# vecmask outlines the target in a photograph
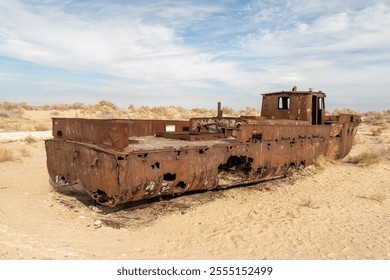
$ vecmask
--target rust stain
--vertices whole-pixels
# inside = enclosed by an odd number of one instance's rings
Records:
[[[345,157],[349,152],[360,121],[360,116],[345,114],[330,116],[325,115],[325,92],[298,91],[294,90],[263,94],[262,111],[261,116],[224,117],[219,103],[217,117],[201,118],[193,118],[187,121],[145,120],[108,120],[65,118],[53,118],[53,134],[54,138],[46,141],[47,164],[49,175],[55,184],[63,186],[78,184],[100,204],[112,206],[127,202],[193,191],[225,188],[237,185],[248,184],[285,176],[294,169],[312,164],[320,155],[338,159]]]

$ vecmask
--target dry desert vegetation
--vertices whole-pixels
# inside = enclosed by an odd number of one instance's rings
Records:
[[[51,117],[187,119],[192,116],[216,116],[216,111],[197,108],[189,110],[179,107],[130,107],[122,109],[107,101],[102,101],[97,104],[88,106],[80,103],[34,107],[24,103],[0,102],[0,136],[12,132],[32,132],[16,139],[0,138],[0,259],[218,259],[390,259],[390,111],[361,113],[363,119],[351,153],[344,159],[339,161],[319,160],[314,164],[284,179],[251,186],[199,193],[174,198],[151,201],[146,204],[130,207],[119,207],[113,210],[95,205],[91,199],[82,193],[71,190],[62,193],[54,191],[50,185],[46,167],[46,160],[43,140],[32,133],[51,130]],[[245,115],[258,115],[259,111],[251,107],[241,111],[224,108],[224,113],[232,116]],[[345,109],[333,112],[352,111]]]

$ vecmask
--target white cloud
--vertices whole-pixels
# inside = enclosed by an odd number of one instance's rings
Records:
[[[91,19],[91,15],[79,16],[65,12],[62,7],[54,6],[48,6],[45,10],[39,9],[13,1],[8,1],[1,4],[6,11],[1,19],[3,27],[0,33],[0,52],[4,55],[48,66],[80,71],[93,71],[162,85],[176,83],[180,86],[209,88],[213,86],[213,82],[220,82],[225,83],[232,87],[247,87],[246,79],[252,79],[250,73],[246,73],[240,70],[235,63],[227,62],[213,62],[214,55],[199,51],[193,47],[184,45],[171,27],[158,23],[146,24],[140,17],[136,18],[133,10],[131,18],[126,18],[123,14],[118,18],[106,14],[103,21]],[[198,19],[207,13],[204,8],[184,9],[184,7],[170,7],[162,11],[153,11],[163,18],[179,17],[184,18],[195,14]],[[150,11],[150,7],[146,6],[142,12]],[[242,76],[238,82],[233,79],[238,76]],[[142,8],[136,8],[137,12]]]
[[[125,4],[100,2],[56,1],[40,1],[28,2],[1,0],[0,5],[0,55],[54,68],[87,73],[102,73],[104,77],[99,85],[84,84],[80,81],[68,83],[58,77],[44,78],[38,83],[41,87],[60,90],[84,89],[103,93],[153,94],[185,99],[196,92],[202,91],[241,95],[257,95],[258,91],[287,89],[296,84],[301,88],[311,87],[324,89],[338,87],[348,92],[347,86],[356,84],[362,88],[371,87],[378,93],[385,85],[389,86],[390,36],[390,4],[385,1],[373,1],[368,4],[364,0],[328,1],[313,0],[308,2],[294,0],[276,1],[270,0],[254,1],[241,7],[224,4],[172,1],[160,1]],[[0,74],[0,79],[7,77]]]
[[[325,13],[315,18],[297,17],[297,14],[292,14],[290,22],[277,25],[265,26],[256,33],[249,34],[241,40],[240,46],[249,57],[257,57],[260,62],[264,61],[268,67],[263,73],[272,84],[279,85],[281,81],[290,81],[299,84],[309,84],[338,85],[343,88],[348,84],[366,85],[374,91],[379,91],[380,85],[389,85],[390,81],[385,77],[390,74],[390,32],[390,6],[382,3],[355,10],[345,9],[338,13]],[[322,4],[315,5],[307,9],[312,12],[323,9]],[[282,15],[268,15],[274,18],[278,17],[287,18],[286,14],[292,11],[286,9]],[[382,59],[381,67],[376,64]]]
[[[345,13],[338,13],[340,14],[323,16],[317,19],[314,23],[314,24],[313,28],[314,32],[326,33],[327,32],[339,32],[344,30],[348,28],[349,22],[349,16]]]

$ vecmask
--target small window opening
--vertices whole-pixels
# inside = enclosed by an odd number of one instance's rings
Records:
[[[325,108],[324,100],[325,99],[321,97],[320,99],[319,97],[319,109],[321,109],[321,110]]]
[[[290,97],[279,97],[278,100],[278,109],[282,109],[285,110],[290,108]]]

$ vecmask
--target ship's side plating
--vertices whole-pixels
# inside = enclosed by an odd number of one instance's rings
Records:
[[[344,158],[349,152],[361,118],[356,115],[325,116],[325,93],[308,91],[303,92],[289,91],[263,94],[262,117],[245,116],[237,118],[223,117],[222,111],[218,109],[218,116],[211,118],[194,118],[187,121],[143,120],[107,120],[65,119],[57,118],[53,119],[53,134],[54,138],[46,141],[48,171],[55,184],[62,185],[80,184],[98,203],[112,206],[126,202],[192,191],[226,187],[265,180],[284,176],[297,167],[309,165],[320,156],[335,158]]]

